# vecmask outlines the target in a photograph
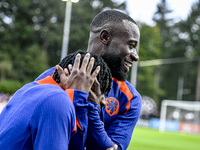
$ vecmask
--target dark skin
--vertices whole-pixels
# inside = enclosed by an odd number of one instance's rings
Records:
[[[133,62],[139,60],[139,57],[137,53],[136,48],[139,44],[140,34],[138,26],[132,22],[127,20],[123,20],[122,24],[116,29],[114,34],[111,34],[106,28],[102,27],[101,31],[96,33],[90,32],[90,36],[87,51],[101,56],[106,55],[110,55],[114,58],[121,60],[121,67],[118,68],[121,70],[116,70],[123,73],[127,73]],[[104,102],[101,97],[102,94],[99,93],[100,89],[100,85],[95,80],[94,89],[92,92],[90,89],[89,98],[88,100],[98,103]],[[119,145],[115,144],[111,147],[106,149],[107,150],[117,150],[118,146]],[[113,72],[114,70],[119,69],[110,67],[110,68]],[[61,79],[62,83],[65,83],[64,77]],[[63,70],[63,75],[65,75],[64,71]],[[112,76],[116,78],[118,77],[116,76]],[[105,58],[104,61],[106,62]],[[113,28],[115,28],[114,25]]]
[[[60,77],[61,84],[59,85],[64,89],[68,89],[70,88],[80,90],[89,93],[89,97],[88,100],[96,103],[99,104],[105,105],[105,99],[104,94],[106,93],[101,93],[100,87],[100,83],[97,81],[96,77],[98,74],[100,70],[100,67],[98,66],[93,73],[91,71],[93,67],[95,59],[92,57],[89,62],[90,55],[89,54],[89,53],[84,57],[82,65],[79,70],[80,62],[80,58],[81,58],[79,54],[77,55],[75,60],[74,67],[70,64],[68,66],[68,70],[66,67],[64,70],[58,65],[56,65],[56,68]],[[91,88],[93,85],[93,91]]]
[[[93,87],[94,88],[90,90],[89,94],[88,101],[91,101],[97,103],[100,109],[101,105],[103,105],[103,107],[106,103],[104,94],[106,93],[101,93],[100,86],[100,84],[97,80],[97,78],[94,82]]]
[[[123,21],[120,26],[118,26],[115,32],[116,33],[110,33],[107,29],[102,27],[101,31],[97,33],[90,32],[90,37],[87,51],[102,56],[105,54],[109,54],[116,58],[120,58],[122,65],[122,71],[126,73],[130,70],[129,69],[134,61],[138,61],[139,59],[136,49],[139,43],[140,34],[139,29],[136,24],[133,23],[127,20],[123,20]]]
[[[105,99],[104,95],[105,93],[102,94],[100,90],[100,85],[96,78],[97,74],[98,75],[100,68],[99,66],[97,67],[93,73],[91,71],[93,67],[94,62],[94,58],[89,59],[90,56],[87,54],[84,58],[81,68],[79,70],[80,62],[80,55],[77,55],[75,61],[73,68],[71,64],[68,66],[68,70],[66,67],[64,70],[58,65],[56,65],[56,68],[60,77],[61,84],[60,84],[63,89],[66,89],[71,88],[87,92],[89,92],[88,102],[89,101],[91,101],[96,103],[99,104],[105,105]],[[107,150],[117,150],[118,146],[116,144],[111,147],[106,149]],[[92,84],[93,86],[93,90],[91,90]]]
[[[106,53],[111,55],[115,54],[114,57],[116,58],[120,58],[122,66],[120,71],[126,73],[128,72],[133,62],[134,61],[138,61],[139,57],[137,53],[136,48],[139,42],[140,35],[139,28],[133,23],[127,20],[123,20],[123,22],[121,26],[117,29],[115,34],[111,34],[106,28],[102,28],[102,30],[98,33],[94,33],[90,32],[90,37],[87,51],[102,56]],[[117,144],[116,144],[111,147],[106,150],[117,150],[118,146]],[[116,68],[111,68],[110,66],[111,71],[113,69],[118,69]],[[97,95],[97,99],[100,98]],[[105,58],[104,61],[106,62]],[[113,76],[116,78],[118,77]]]
[[[97,67],[94,72],[91,72],[94,64],[94,58],[91,58],[90,60],[90,56],[89,52],[84,58],[81,67],[79,67],[80,65],[80,61],[81,55],[79,54],[76,56],[73,68],[71,66],[69,70],[69,72],[66,68],[65,71],[59,66],[57,64],[56,69],[58,70],[58,74],[59,74],[62,86],[65,89],[75,89],[89,93],[93,84],[95,81],[98,74],[100,70],[100,66]]]

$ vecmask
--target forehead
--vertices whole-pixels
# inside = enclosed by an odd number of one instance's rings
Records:
[[[128,38],[132,39],[133,40],[139,41],[140,36],[140,32],[138,26],[134,23],[130,21],[126,20],[123,20],[122,25],[120,30],[121,30],[120,32],[125,36]]]

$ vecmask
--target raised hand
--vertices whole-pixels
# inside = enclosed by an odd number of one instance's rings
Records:
[[[98,83],[97,79],[95,79],[93,86],[89,93],[88,101],[91,101],[97,103],[99,108],[102,106],[100,105],[105,105],[106,101],[105,103],[105,98],[104,93],[101,93],[99,81]]]
[[[91,54],[87,53],[84,58],[82,62],[82,64],[80,67],[80,63],[81,55],[79,54],[77,54],[74,62],[73,69],[71,66],[71,70],[69,67],[69,72],[67,69],[63,70],[62,68],[57,65],[56,68],[58,71],[58,75],[59,73],[61,83],[64,89],[75,89],[83,91],[89,93],[96,77],[98,74],[100,70],[100,66],[98,66],[92,73],[92,69],[95,61],[93,57],[90,60],[90,55]]]

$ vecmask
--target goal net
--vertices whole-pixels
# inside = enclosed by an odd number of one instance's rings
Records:
[[[178,131],[187,133],[191,133],[200,134],[200,102],[192,101],[187,101],[169,100],[163,100],[162,103],[160,117],[160,121],[159,130],[162,131],[168,130],[169,131]]]

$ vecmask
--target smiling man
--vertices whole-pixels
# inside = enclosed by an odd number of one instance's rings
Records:
[[[136,49],[139,42],[140,34],[139,29],[137,25],[133,19],[129,16],[117,10],[107,10],[98,14],[93,20],[90,26],[90,34],[87,51],[101,56],[110,68],[113,78],[111,90],[108,94],[105,95],[106,100],[105,105],[99,108],[97,107],[88,107],[88,127],[86,147],[89,150],[126,150],[130,142],[133,131],[138,120],[140,115],[141,107],[141,96],[137,91],[127,80],[128,74],[127,74],[132,64],[139,59]],[[43,78],[47,76],[53,74],[54,69],[50,69],[43,73],[39,78]],[[77,145],[81,143],[80,140],[71,140],[70,143],[72,145]],[[78,130],[76,136],[84,134]],[[97,99],[101,97],[96,96]],[[65,82],[65,80],[60,82]]]
[[[117,10],[108,10],[100,13],[94,18],[90,26],[90,36],[87,51],[101,56],[108,65],[112,73],[113,79],[111,91],[106,96],[106,105],[99,110],[100,114],[98,118],[98,112],[96,112],[96,117],[89,114],[89,122],[87,142],[87,149],[91,150],[96,149],[106,149],[106,147],[109,147],[114,144],[113,149],[119,149],[125,150],[128,146],[135,126],[138,120],[140,114],[141,108],[141,96],[136,90],[127,80],[128,74],[127,74],[134,61],[138,61],[139,59],[136,49],[139,43],[140,34],[139,29],[135,21],[129,16]],[[104,126],[104,131],[100,126],[95,126],[90,120],[94,119],[101,120],[105,123],[101,125]],[[111,139],[112,142],[107,142]],[[95,132],[98,130],[100,132]]]
[[[108,64],[111,69],[113,77],[117,78],[118,80],[125,81],[127,78],[127,73],[132,65],[133,61],[138,61],[139,58],[137,53],[136,48],[138,44],[140,36],[140,33],[138,27],[133,19],[126,15],[121,12],[114,10],[108,10],[110,11],[105,11],[96,16],[96,17],[91,24],[90,36],[88,48],[87,52],[91,52],[96,54],[101,55]]]

